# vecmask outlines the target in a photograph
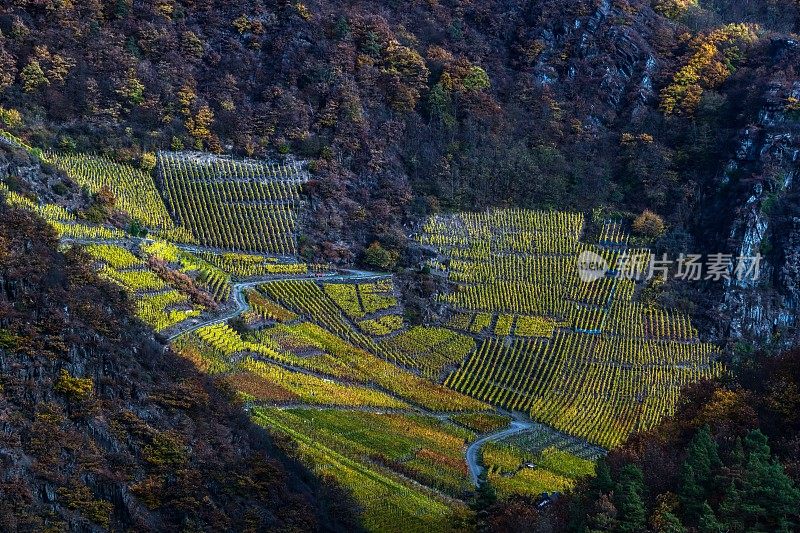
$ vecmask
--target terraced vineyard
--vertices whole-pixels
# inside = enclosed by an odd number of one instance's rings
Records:
[[[161,232],[171,238],[186,240],[191,238],[185,230],[177,228],[167,211],[151,175],[146,172],[128,165],[115,162],[107,157],[81,154],[60,154],[48,151],[45,158],[64,172],[77,183],[92,193],[98,193],[105,187],[114,194],[116,208],[125,212],[145,226]]]
[[[169,210],[179,224],[186,227],[200,244],[226,249],[292,255],[296,252],[296,234],[300,189],[304,180],[303,173],[298,166],[278,165],[254,161],[239,161],[221,158],[210,158],[197,154],[180,154],[161,152],[158,156],[158,175],[163,188]]]
[[[215,302],[223,302],[228,300],[231,295],[231,285],[232,277],[230,273],[217,267],[211,262],[206,260],[195,254],[182,250],[175,245],[166,241],[154,241],[141,244],[140,248],[145,254],[159,262],[175,264],[181,273],[194,273],[193,282],[208,292]]]
[[[138,317],[158,331],[166,330],[189,319],[199,317],[206,307],[190,300],[189,294],[176,288],[148,267],[147,262],[126,248],[113,244],[91,244],[84,247],[85,251],[99,263],[99,274],[106,279],[118,285],[129,294]]]
[[[42,217],[54,230],[60,238],[106,240],[127,237],[124,232],[116,228],[77,222],[74,214],[62,206],[50,203],[36,202],[25,196],[10,190],[7,184],[0,182],[0,193],[3,197],[7,205],[27,210],[35,213]]]
[[[534,456],[549,448],[555,448],[585,460],[594,461],[604,454],[604,449],[589,444],[583,439],[567,435],[542,424],[537,424],[531,429],[504,439],[500,443],[516,449],[529,456]]]
[[[476,436],[471,432],[426,415],[396,413],[387,415],[368,412],[316,409],[286,409],[280,411],[272,410],[270,416],[281,416],[295,428],[345,455],[367,461],[376,461],[389,470],[396,469],[426,485],[447,493],[456,494],[469,489],[466,476],[466,466],[462,459],[462,448]]]
[[[474,340],[470,337],[445,328],[416,326],[408,330],[391,337],[382,342],[381,346],[384,353],[402,353],[403,357],[413,361],[413,366],[420,369],[428,378],[438,379],[438,374],[446,365],[459,362],[476,347]]]
[[[364,346],[376,346],[368,335],[361,332],[325,294],[319,283],[307,280],[277,280],[265,283],[248,293],[248,300],[265,322],[242,335],[223,323],[210,325],[176,338],[172,347],[202,370],[229,384],[249,406],[255,421],[271,431],[290,438],[301,458],[309,463],[316,472],[334,477],[350,489],[364,509],[366,526],[377,531],[448,531],[454,514],[469,514],[466,506],[456,498],[470,488],[463,456],[464,445],[475,436],[460,426],[422,413],[430,411],[475,414],[488,410],[489,406],[411,373],[383,359]]]
[[[157,331],[165,330],[186,320],[200,315],[204,307],[191,302],[189,296],[169,285],[164,279],[148,268],[146,262],[126,248],[112,244],[92,244],[84,247],[85,251],[97,261],[100,276],[119,286],[128,293],[133,302],[136,315],[150,325]]]
[[[155,176],[101,157],[51,154],[45,156],[90,191],[112,190],[119,209],[151,229],[158,239],[133,239],[117,227],[85,223],[63,206],[38,201],[0,186],[5,203],[41,214],[69,246],[83,246],[102,276],[128,293],[137,316],[168,337],[175,352],[236,393],[256,423],[290,440],[293,451],[317,473],[332,476],[350,490],[363,508],[367,528],[383,531],[441,531],[468,519],[470,512],[462,500],[472,487],[464,452],[472,441],[501,497],[569,490],[580,477],[593,474],[593,460],[634,431],[648,429],[673,410],[682,385],[723,372],[714,346],[701,342],[688,316],[638,303],[636,278],[646,272],[650,251],[630,248],[623,224],[605,223],[592,244],[584,238],[584,217],[580,214],[506,210],[431,217],[416,237],[431,256],[428,266],[452,288],[437,295],[437,318],[431,323],[409,324],[400,291],[392,275],[347,271],[300,262],[295,256],[303,168],[193,154],[160,153]],[[577,256],[592,251],[625,277],[609,275],[593,282],[580,281]],[[524,412],[541,424],[496,443],[497,438],[520,424],[508,411]],[[33,153],[33,149],[12,137],[2,138]]]
[[[299,181],[288,175],[297,169],[280,170],[270,165],[198,160],[186,167],[187,157],[160,155],[159,184],[167,195],[168,210],[163,209],[154,180],[141,171],[94,156],[59,156],[48,156],[89,191],[111,190],[117,200],[116,207],[149,228],[158,238],[135,239],[117,227],[79,222],[74,213],[60,205],[42,203],[4,188],[0,193],[7,203],[43,215],[64,241],[63,247],[83,247],[101,276],[127,293],[136,315],[172,340],[173,350],[239,394],[256,422],[291,439],[293,451],[319,473],[332,476],[349,488],[363,507],[365,525],[379,531],[445,531],[471,513],[460,497],[471,487],[462,450],[475,434],[448,418],[460,413],[484,424],[506,422],[501,416],[481,418],[491,406],[430,380],[442,365],[460,361],[476,344],[466,335],[439,327],[408,327],[391,275],[340,274],[325,266],[305,264],[285,255],[294,253]],[[226,322],[235,318],[237,330]],[[163,216],[171,210],[177,219]]]
[[[719,375],[723,370],[712,345],[700,342],[689,317],[633,302],[635,279],[647,271],[649,251],[626,249],[627,239],[617,223],[603,225],[598,246],[580,242],[583,215],[512,210],[499,210],[483,213],[431,217],[419,237],[420,242],[436,251],[438,257],[429,263],[456,285],[454,290],[437,297],[452,308],[451,327],[485,336],[477,350],[446,378],[446,384],[454,389],[505,408],[527,412],[533,418],[606,447],[615,446],[634,431],[648,430],[673,411],[681,388],[691,382]],[[577,256],[588,249],[609,262],[610,274],[625,271],[631,278],[609,275],[594,282],[580,280]]]
[[[260,286],[261,296],[271,302],[276,315],[284,314],[281,310],[288,312],[293,319],[287,324],[281,324],[253,332],[248,338],[278,349],[271,357],[283,363],[352,382],[369,384],[382,388],[403,399],[432,410],[449,411],[478,410],[487,409],[487,405],[420,377],[388,361],[395,360],[391,351],[380,347],[371,337],[359,331],[325,295],[319,284],[308,280],[283,281],[278,279]]]
[[[519,494],[535,497],[543,493],[558,492],[565,492],[571,489],[577,480],[583,477],[594,475],[594,462],[553,446],[548,446],[534,453],[529,450],[505,443],[492,443],[482,448],[482,460],[488,469],[488,478],[497,489],[501,497]]]
[[[353,319],[359,319],[378,311],[391,308],[397,305],[397,301],[392,292],[393,291],[391,278],[385,278],[376,283],[352,284],[327,283],[322,286],[325,292],[347,316]]]
[[[344,415],[339,421],[326,414],[255,409],[253,420],[269,429],[290,437],[298,448],[299,455],[319,474],[331,476],[351,488],[353,495],[364,507],[364,526],[373,531],[421,532],[426,531],[455,531],[453,515],[465,517],[468,512],[464,503],[440,495],[425,487],[393,474],[390,468],[380,465],[376,456],[368,463],[352,458],[353,454],[378,455],[391,464],[394,457],[415,453],[416,457],[404,461],[416,476],[424,476],[426,470],[432,469],[440,479],[441,468],[447,461],[447,456],[419,447],[424,442],[436,442],[436,447],[443,447],[439,438],[445,436],[452,442],[453,436],[434,430],[426,437],[419,436],[421,423],[412,419],[363,418],[358,420],[359,415]],[[371,454],[370,450],[379,450],[377,454]]]
[[[20,194],[10,190],[7,184],[0,182],[0,193],[4,194],[6,203],[11,206],[18,207],[35,212],[46,220],[54,222],[60,221],[67,222],[75,221],[75,216],[62,207],[54,204],[42,204],[35,202],[29,198]]]
[[[283,274],[289,276],[303,275],[312,272],[323,272],[329,269],[326,265],[316,264],[310,265],[305,263],[280,261],[275,257],[231,252],[222,254],[207,252],[201,252],[195,255],[236,277],[241,279]]]

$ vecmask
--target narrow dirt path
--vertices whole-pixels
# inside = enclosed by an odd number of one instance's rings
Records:
[[[495,441],[501,440],[507,437],[524,431],[536,427],[534,422],[522,420],[512,420],[510,427],[493,432],[483,436],[477,439],[467,447],[465,454],[465,458],[468,468],[471,482],[476,488],[479,484],[479,478],[484,469],[479,462],[479,451],[484,444]]]

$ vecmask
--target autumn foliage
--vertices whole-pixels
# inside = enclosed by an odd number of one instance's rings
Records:
[[[0,410],[8,415],[1,447],[10,451],[0,472],[0,530],[26,531],[47,529],[176,530],[190,523],[200,530],[284,529],[288,530],[357,529],[346,495],[314,479],[305,469],[275,449],[264,432],[254,427],[223,388],[197,373],[192,366],[154,341],[151,331],[132,317],[129,303],[118,289],[97,279],[88,259],[75,249],[65,255],[56,251],[56,236],[48,226],[22,211],[0,207],[0,318],[0,350],[4,367],[1,378]]]

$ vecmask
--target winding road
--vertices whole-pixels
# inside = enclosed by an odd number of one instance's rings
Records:
[[[366,281],[386,278],[388,274],[357,270],[340,270],[340,271],[324,274],[306,274],[298,276],[288,276],[264,278],[249,281],[232,283],[231,290],[235,307],[220,315],[211,316],[198,322],[188,324],[184,322],[182,327],[178,324],[178,329],[165,338],[168,342],[180,336],[208,325],[220,323],[234,318],[247,310],[249,306],[245,296],[245,290],[276,281],[321,280],[334,282],[341,281]]]
[[[219,315],[213,315],[199,321],[195,322],[189,320],[177,325],[175,331],[164,337],[169,342],[180,336],[208,325],[224,322],[235,317],[249,309],[249,305],[244,294],[245,290],[276,281],[321,280],[336,282],[341,281],[364,281],[384,279],[392,274],[350,269],[339,269],[332,272],[319,274],[313,273],[294,276],[267,276],[252,280],[232,283],[231,290],[235,307]],[[116,239],[88,238],[71,238],[67,237],[59,240],[64,243],[77,244],[113,244],[125,246],[131,243],[149,242],[154,240],[146,237],[129,237]],[[190,253],[207,252],[219,253],[225,250],[209,247],[175,243],[175,246]],[[282,256],[264,256],[266,257],[282,257]]]
[[[479,462],[479,452],[481,447],[488,442],[497,441],[535,427],[535,423],[522,420],[512,420],[510,427],[482,436],[469,445],[466,451],[465,457],[469,472],[471,482],[475,487],[479,486],[479,478],[484,469]]]
[[[245,294],[246,290],[265,284],[278,281],[321,280],[334,282],[339,281],[365,281],[383,279],[391,274],[349,269],[341,269],[334,272],[319,274],[306,274],[294,276],[273,276],[232,283],[231,290],[234,307],[220,314],[210,316],[196,322],[187,321],[178,325],[176,330],[164,338],[170,342],[178,337],[206,326],[227,321],[248,310],[249,306]],[[480,476],[484,470],[479,461],[479,453],[482,446],[490,442],[498,441],[536,427],[534,422],[515,416],[509,427],[481,436],[469,445],[464,453],[471,483],[478,488],[480,481]],[[107,239],[61,239],[64,241],[85,244],[93,242],[112,244],[122,244],[123,240]],[[186,251],[194,253],[217,250],[205,247],[181,244],[177,246]],[[442,419],[448,418],[446,413],[427,413]],[[377,411],[394,411],[385,409],[373,409]],[[304,372],[308,370],[296,369]]]

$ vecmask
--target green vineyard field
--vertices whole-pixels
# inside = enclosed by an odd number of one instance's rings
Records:
[[[418,236],[420,243],[436,251],[437,257],[428,263],[455,285],[452,291],[439,294],[438,299],[453,309],[448,324],[458,330],[486,336],[478,347],[444,382],[453,389],[502,407],[529,413],[532,418],[605,447],[613,447],[633,432],[650,429],[663,417],[673,413],[681,388],[692,382],[719,376],[725,369],[716,359],[716,347],[699,341],[697,332],[688,316],[633,301],[637,276],[641,276],[649,263],[649,250],[627,250],[627,238],[620,224],[612,222],[602,225],[598,245],[580,241],[584,217],[579,214],[537,212],[520,210],[497,210],[488,212],[438,216],[429,219]],[[609,275],[595,281],[583,281],[579,276],[578,255],[588,250],[607,260],[610,273],[633,264],[631,279]]]
[[[102,156],[48,153],[41,156],[90,193],[111,190],[123,223],[90,224],[78,208],[39,201],[0,184],[5,203],[42,215],[67,247],[82,247],[101,277],[125,292],[136,315],[169,340],[173,351],[234,393],[256,423],[290,440],[297,455],[318,473],[331,476],[346,486],[364,509],[365,524],[370,529],[392,531],[446,530],[470,514],[463,498],[473,489],[464,451],[481,434],[480,460],[501,497],[570,490],[581,477],[593,475],[596,459],[635,432],[648,430],[674,412],[683,386],[726,373],[715,346],[702,341],[689,316],[642,302],[639,296],[652,252],[632,246],[624,224],[611,220],[595,227],[590,240],[584,214],[507,209],[431,216],[415,235],[437,290],[422,317],[408,307],[406,277],[346,270],[301,261],[297,256],[305,172],[303,165],[270,163],[199,154],[161,152],[153,174]],[[608,264],[609,274],[589,283],[580,278],[579,255],[591,251]],[[491,436],[526,418],[526,429],[497,442]],[[146,239],[121,230],[132,219],[151,231]]]
[[[218,158],[205,158],[199,155],[190,155],[161,152],[158,156],[157,174],[162,185],[169,210],[179,224],[186,227],[200,244],[227,249],[293,255],[296,250],[296,235],[300,193],[304,175],[298,167]]]
[[[132,218],[139,221],[143,225],[154,229],[175,230],[175,226],[167,211],[151,175],[129,165],[117,163],[106,157],[80,154],[58,154],[50,151],[45,157],[54,165],[62,170],[77,183],[92,193],[98,193],[104,186],[114,194],[116,208],[126,212]],[[174,230],[171,235],[175,235]]]

